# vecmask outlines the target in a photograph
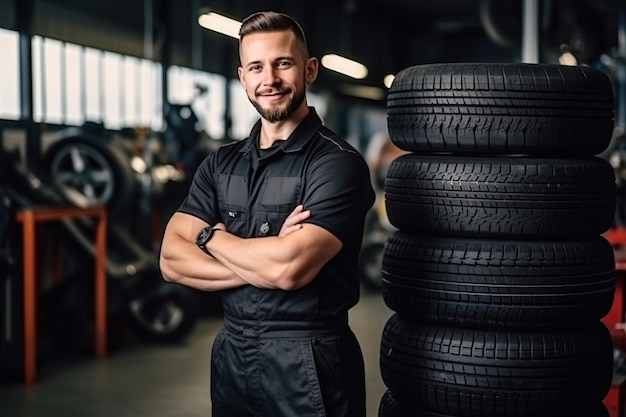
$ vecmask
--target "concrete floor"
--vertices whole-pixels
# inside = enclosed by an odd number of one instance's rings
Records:
[[[169,346],[134,343],[119,349],[102,361],[86,357],[62,363],[50,364],[40,367],[37,385],[29,387],[16,383],[0,385],[0,417],[112,417],[139,416],[162,417],[210,417],[209,378],[210,351],[214,337],[221,324],[219,315],[203,318],[182,345]],[[380,399],[386,389],[380,376],[379,359],[379,349],[382,330],[392,311],[386,307],[380,294],[364,293],[360,302],[351,312],[350,323],[362,346],[366,364],[368,417],[377,417]]]

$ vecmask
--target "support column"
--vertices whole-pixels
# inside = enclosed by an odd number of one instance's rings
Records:
[[[539,63],[539,0],[524,0],[522,14],[523,18],[522,35],[522,63]]]

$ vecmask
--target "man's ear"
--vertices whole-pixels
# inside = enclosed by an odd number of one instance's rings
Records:
[[[240,65],[237,69],[238,73],[238,77],[244,89],[245,89],[245,84],[243,76],[243,69]]]
[[[312,84],[316,79],[318,75],[319,67],[319,63],[318,59],[314,57],[310,57],[306,62],[305,75],[305,80],[308,85]]]

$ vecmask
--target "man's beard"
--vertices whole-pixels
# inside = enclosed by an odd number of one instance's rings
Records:
[[[286,119],[301,105],[305,98],[305,92],[304,90],[299,94],[295,95],[284,108],[276,108],[266,109],[262,108],[260,104],[256,101],[248,97],[250,102],[255,108],[258,112],[262,118],[272,123],[278,122]]]

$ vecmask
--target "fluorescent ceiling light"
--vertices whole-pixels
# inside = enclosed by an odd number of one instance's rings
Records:
[[[383,100],[385,97],[385,91],[381,88],[371,86],[351,85],[344,84],[339,86],[339,91],[347,95],[360,98],[374,100]]]
[[[242,23],[238,21],[213,12],[208,12],[198,16],[198,24],[207,29],[212,30],[237,39],[239,38],[239,30]]]
[[[338,72],[356,79],[362,79],[366,77],[368,73],[368,70],[366,66],[360,63],[335,54],[327,54],[322,57],[321,61],[322,65],[328,69]]]

